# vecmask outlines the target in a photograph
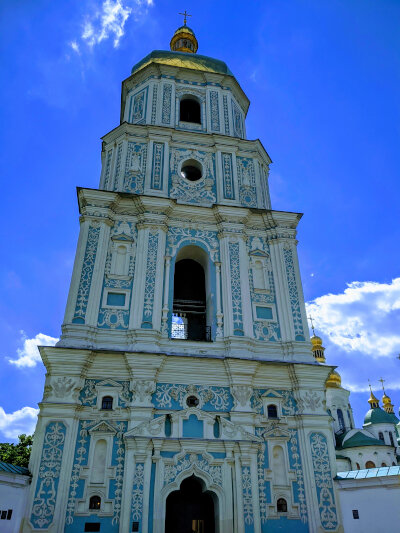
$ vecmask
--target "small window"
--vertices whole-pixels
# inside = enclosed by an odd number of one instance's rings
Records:
[[[122,293],[108,292],[106,301],[107,305],[112,306],[118,306],[122,307],[125,306],[126,293]]]
[[[180,102],[180,121],[201,124],[201,110],[200,103],[196,99],[192,98],[183,98]]]
[[[382,462],[381,466],[383,467],[387,467],[387,464],[384,462]]]
[[[280,513],[286,513],[287,511],[287,503],[285,499],[283,498],[279,498],[277,501],[277,512]]]
[[[358,462],[357,461],[356,466],[357,470],[360,470],[360,466]]]
[[[138,521],[134,521],[132,524],[132,532],[139,532],[139,523]]]
[[[268,404],[267,410],[268,418],[273,419],[277,419],[278,417],[277,409],[276,405],[270,404],[269,406]]]
[[[84,532],[100,532],[100,523],[85,523],[84,530]]]
[[[187,406],[190,407],[197,407],[199,404],[199,399],[195,396],[189,396],[186,401]]]
[[[352,510],[353,518],[354,519],[359,519],[359,511],[357,510]]]
[[[101,507],[101,498],[97,495],[95,495],[91,497],[89,503],[89,509],[92,510],[99,510]]]
[[[345,429],[345,425],[343,413],[341,409],[337,409],[337,414],[339,426],[340,431]]]
[[[7,512],[6,510],[2,510],[1,513],[1,517],[2,521],[4,518],[4,521],[7,517]]]
[[[191,160],[184,161],[181,168],[181,176],[186,179],[192,182],[199,181],[202,177],[202,167],[200,163],[193,159],[189,159]]]
[[[171,415],[167,414],[165,420],[165,435],[166,437],[170,437],[172,432],[172,424]]]
[[[394,443],[393,433],[391,432],[389,432],[389,435],[391,446],[395,447],[395,441]]]
[[[256,306],[256,316],[258,319],[269,320],[273,318],[272,308],[268,307],[266,307]]]
[[[7,520],[11,520],[13,511],[12,509],[9,509],[7,513]]]
[[[213,428],[213,433],[215,438],[219,438],[221,433],[221,431],[219,417],[217,416],[214,423]]]
[[[113,408],[113,398],[110,396],[104,396],[102,399],[102,405],[101,409],[104,410],[112,410]]]
[[[374,468],[376,467],[374,462],[372,461],[367,461],[365,467],[367,469]]]
[[[379,432],[379,441],[380,439],[383,443],[384,441],[384,436],[382,432]]]

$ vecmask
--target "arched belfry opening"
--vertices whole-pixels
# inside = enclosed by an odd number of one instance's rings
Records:
[[[196,98],[187,96],[180,99],[180,121],[192,123],[201,124],[201,109],[200,102]]]
[[[211,318],[212,314],[211,309],[212,306],[209,273],[208,256],[200,247],[190,245],[181,249],[177,256],[175,264],[174,281],[173,306],[172,332],[171,337],[189,340],[200,341],[211,341]]]
[[[180,489],[169,494],[166,501],[166,510],[165,533],[218,533],[219,528],[217,523],[218,509],[218,500],[216,495],[208,491],[204,491],[204,484],[200,479],[192,475],[181,483]]]

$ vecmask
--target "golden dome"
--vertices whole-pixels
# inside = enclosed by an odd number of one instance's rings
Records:
[[[177,29],[174,34],[170,42],[170,51],[177,52],[196,53],[198,49],[198,43],[195,35],[193,31],[185,24]]]
[[[341,388],[341,377],[339,373],[336,371],[334,369],[328,377],[325,383],[326,388]]]
[[[379,406],[379,401],[373,393],[371,388],[371,390],[370,397],[368,401],[372,409],[380,407]]]
[[[314,334],[311,338],[310,340],[312,345],[311,349],[314,357],[319,363],[325,363],[326,361],[324,353],[325,349],[322,345],[322,339]]]
[[[315,335],[313,335],[310,340],[313,345],[321,345],[322,347],[322,339],[319,337]]]
[[[386,412],[392,414],[390,413],[394,413],[394,407],[389,396],[388,397],[384,391],[384,394],[382,398],[383,407]]]

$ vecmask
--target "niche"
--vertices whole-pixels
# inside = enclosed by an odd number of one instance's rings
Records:
[[[285,461],[284,452],[281,446],[277,445],[273,447],[272,460],[272,466],[274,485],[277,486],[285,486],[288,484],[287,479],[287,474]]]
[[[95,445],[93,457],[93,463],[91,473],[91,482],[94,484],[104,484],[106,464],[107,454],[107,443],[105,439],[98,439]]]

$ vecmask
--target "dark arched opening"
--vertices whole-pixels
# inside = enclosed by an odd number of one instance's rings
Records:
[[[267,406],[267,408],[268,418],[273,419],[277,419],[278,417],[277,409],[276,405],[272,404],[271,404]]]
[[[167,497],[166,504],[166,512],[165,533],[217,533],[216,520],[216,512],[213,496],[208,492],[203,492],[202,482],[193,475],[182,482],[179,490],[173,492]]]
[[[174,318],[172,326],[172,338],[178,338],[199,341],[211,340],[210,335],[210,330],[207,326],[205,273],[201,264],[194,260],[190,259],[182,259],[176,263],[175,267],[174,282],[174,288],[173,311]]]
[[[341,409],[337,409],[338,422],[339,426],[339,431],[344,431],[345,429],[345,423],[343,413]]]
[[[113,398],[110,396],[104,396],[102,399],[102,405],[101,409],[104,410],[112,410],[113,408]]]
[[[196,99],[192,98],[187,98],[181,98],[180,105],[180,121],[201,124],[201,110],[200,103]]]

